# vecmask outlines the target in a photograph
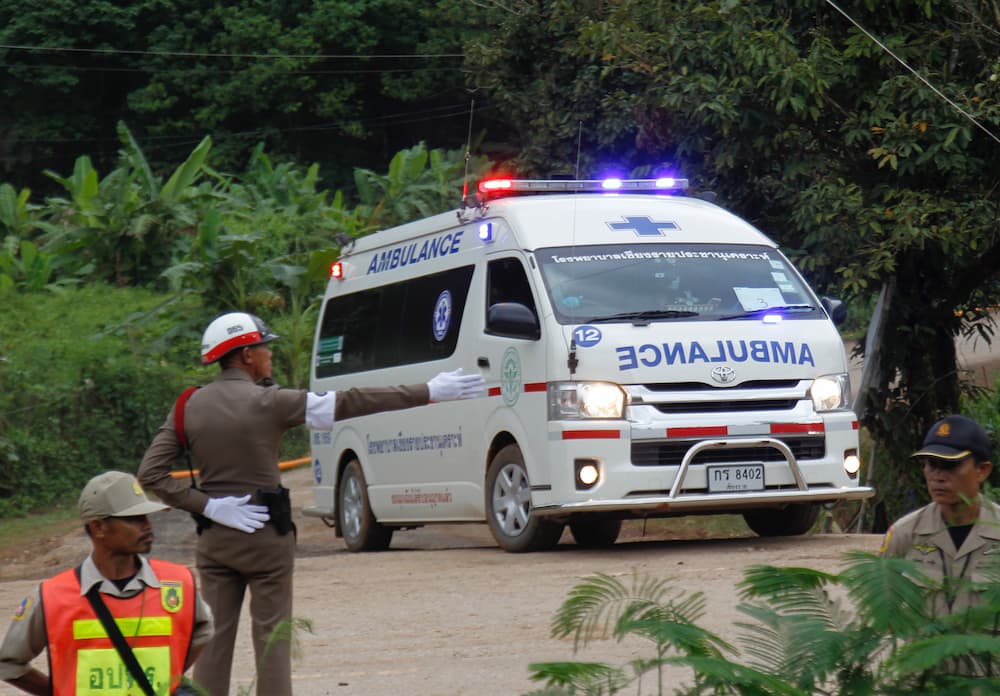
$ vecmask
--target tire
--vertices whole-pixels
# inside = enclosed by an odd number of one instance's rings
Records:
[[[491,532],[500,547],[509,552],[519,553],[550,549],[558,543],[565,526],[531,514],[531,493],[529,480],[520,449],[517,445],[508,445],[501,449],[491,460],[488,468],[485,489],[485,502],[487,521]]]
[[[356,460],[351,460],[346,466],[340,478],[338,486],[338,526],[348,550],[354,552],[383,550],[389,547],[394,529],[379,524],[375,519],[371,509],[367,492],[367,486],[360,463]]]
[[[785,536],[801,535],[807,533],[817,521],[820,509],[818,504],[799,503],[790,505],[781,509],[768,509],[750,510],[743,513],[743,517],[751,530],[762,537]]]
[[[600,548],[612,546],[615,542],[621,530],[622,521],[615,519],[584,519],[586,520],[571,521],[568,526],[577,545],[587,548]]]

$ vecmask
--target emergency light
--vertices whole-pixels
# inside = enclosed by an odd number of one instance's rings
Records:
[[[343,279],[343,269],[341,261],[337,261],[332,263],[329,270],[329,274],[330,278],[337,279]]]
[[[663,193],[688,190],[689,180],[670,177],[662,177],[655,179],[621,179],[614,176],[603,179],[587,180],[551,180],[499,178],[482,180],[478,186],[479,192],[487,197],[494,198],[505,195],[523,193],[597,192],[628,192]]]

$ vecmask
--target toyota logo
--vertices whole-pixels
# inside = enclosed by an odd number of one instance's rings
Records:
[[[734,381],[736,377],[735,369],[727,366],[717,366],[711,371],[711,376],[714,381],[723,384],[728,384]]]

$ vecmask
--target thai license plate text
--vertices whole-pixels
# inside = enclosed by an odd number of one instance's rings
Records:
[[[709,493],[760,491],[765,489],[763,464],[748,465],[707,466],[708,488]]]

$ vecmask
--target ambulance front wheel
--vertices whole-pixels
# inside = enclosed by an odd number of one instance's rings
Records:
[[[780,509],[770,509],[748,510],[742,514],[749,528],[761,537],[786,536],[802,535],[808,532],[818,519],[819,511],[819,504],[799,503],[790,505]]]
[[[394,529],[379,524],[373,515],[367,493],[367,486],[360,463],[355,459],[348,463],[341,476],[338,488],[338,524],[346,546],[351,552],[383,550],[389,547]]]
[[[492,534],[500,547],[509,552],[528,552],[553,548],[560,539],[564,525],[532,515],[530,482],[520,449],[517,445],[506,445],[490,461],[486,477],[485,496],[487,520]]]

